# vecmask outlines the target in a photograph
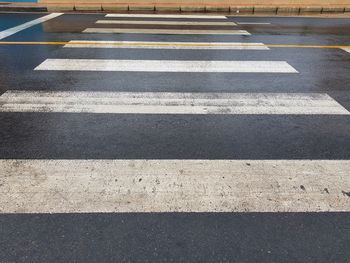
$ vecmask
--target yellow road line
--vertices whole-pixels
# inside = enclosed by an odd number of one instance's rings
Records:
[[[134,46],[161,45],[165,46],[174,45],[174,43],[154,42],[123,43],[117,43],[85,42],[87,41],[75,42],[58,41],[50,42],[27,42],[29,41],[21,42],[10,42],[0,42],[0,45],[68,45],[66,44],[73,45],[112,45],[121,46],[126,44],[130,46],[130,45]],[[350,45],[317,45],[295,44],[264,44],[265,46],[273,48],[304,48],[327,49],[341,49],[350,48]],[[204,43],[176,43],[176,45],[181,46],[218,46],[214,43],[202,44]],[[220,43],[220,46],[234,46],[234,43],[230,43],[224,44]],[[239,46],[246,46],[244,45],[251,47],[255,45],[248,43],[245,44],[240,43]]]

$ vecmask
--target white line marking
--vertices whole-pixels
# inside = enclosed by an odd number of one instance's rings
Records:
[[[203,30],[181,29],[150,29],[128,28],[88,28],[83,31],[83,33],[115,33],[138,34],[181,34],[185,35],[189,34],[194,35],[250,35],[250,33],[245,30]]]
[[[269,50],[269,48],[262,43],[250,43],[218,42],[150,42],[128,41],[95,41],[77,40],[73,40],[68,42],[72,44],[67,44],[63,47],[68,48],[128,48],[151,49],[208,49],[231,50]]]
[[[23,30],[33,26],[44,22],[59,16],[63,14],[64,13],[50,13],[52,14],[47,15],[31,21],[25,23],[17,26],[0,32],[0,39],[3,39],[16,33]]]
[[[350,48],[343,48],[343,50],[349,53],[350,53]]]
[[[253,22],[236,22],[237,24],[242,25],[269,25],[272,23],[267,23]]]
[[[72,213],[115,212],[119,213],[132,212],[327,212],[350,212],[350,200],[346,193],[350,191],[350,160],[345,160],[0,160],[0,178],[1,184],[0,213]]]
[[[95,71],[146,72],[206,72],[255,73],[299,73],[285,61],[193,61],[171,60],[115,60],[93,59],[46,59],[45,61],[35,68],[35,70],[50,70],[73,71]]]
[[[187,25],[208,26],[236,26],[236,23],[232,22],[212,22],[184,21],[150,21],[144,20],[140,21],[124,20],[99,20],[95,22],[98,24],[127,24],[148,25]]]
[[[86,92],[28,91],[6,91],[0,98],[0,112],[55,112],[88,113],[151,114],[317,114],[340,115],[349,115],[350,112],[326,94],[275,93],[182,93],[140,92],[133,93],[123,92]]]
[[[191,18],[198,19],[227,19],[227,17],[226,16],[206,15],[171,15],[151,14],[108,14],[104,17],[120,17],[147,18],[168,18],[191,19]]]

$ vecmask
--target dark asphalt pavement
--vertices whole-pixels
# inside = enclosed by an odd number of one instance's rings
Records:
[[[0,214],[0,262],[261,262],[350,262],[350,212],[331,213],[186,213],[26,214]],[[319,160],[350,160],[350,115],[215,115],[123,114],[0,112],[0,159],[190,159]],[[0,43],[0,95],[9,90],[159,92],[225,92],[244,93],[271,92],[326,93],[350,112],[350,53],[334,48],[272,47],[268,50],[197,50],[65,48],[61,45],[21,45]],[[229,17],[228,21],[241,22],[268,22],[270,25],[238,25],[238,29],[248,30],[250,36],[127,34],[104,34],[80,33],[88,27],[116,27],[112,25],[95,24],[105,14],[65,14],[0,40],[12,42],[62,42],[76,40],[227,42],[260,42],[266,44],[314,45],[325,46],[350,46],[350,18]],[[74,59],[216,60],[287,61],[300,74],[246,73],[204,73],[45,71],[32,70],[47,58]],[[44,15],[0,13],[0,32]],[[163,27],[156,28],[215,29],[215,26]],[[172,20],[156,18],[142,18],[142,20]],[[196,19],[183,19],[180,21],[199,21]],[[144,25],[139,28],[153,28]]]
[[[314,214],[304,213],[272,214],[268,213],[220,214],[174,214],[70,214],[48,215],[4,215],[0,217],[1,231],[0,245],[2,249],[0,253],[2,262],[349,262],[349,214],[336,213]]]

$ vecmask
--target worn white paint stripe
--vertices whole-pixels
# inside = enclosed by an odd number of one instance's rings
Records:
[[[343,50],[349,53],[350,53],[350,48],[343,48]]]
[[[295,69],[286,62],[282,61],[195,61],[173,60],[116,60],[94,59],[46,59],[45,61],[35,68],[35,70],[49,70],[72,71],[95,71],[146,72],[222,72],[255,73],[299,73]]]
[[[250,33],[245,30],[203,30],[181,29],[151,29],[129,28],[88,28],[83,31],[83,33],[117,33],[140,34],[181,34],[185,35],[189,34],[194,35],[250,35]]]
[[[274,93],[174,93],[152,92],[79,92],[35,91],[6,91],[0,98],[0,112],[43,112],[110,113],[149,114],[317,114],[340,115],[349,115],[350,112],[326,94]]]
[[[269,50],[269,48],[262,43],[251,43],[217,42],[151,42],[129,41],[99,41],[77,40],[73,40],[68,42],[72,44],[67,44],[63,47],[68,48],[128,48],[151,49],[208,49],[231,50]]]
[[[59,16],[63,14],[64,13],[52,13],[48,15],[47,15],[31,21],[25,23],[17,26],[0,32],[0,39],[3,39],[16,33],[33,26],[44,22]]]
[[[271,23],[256,22],[236,22],[237,24],[242,25],[270,25]]]
[[[95,22],[98,24],[127,24],[148,25],[186,25],[207,26],[235,26],[236,24],[237,23],[231,22],[213,22],[193,21],[150,21],[144,20],[140,21],[128,20],[99,20]]]
[[[193,19],[191,18],[198,19],[227,19],[227,17],[226,16],[216,15],[174,15],[156,14],[108,14],[104,17],[123,17],[142,18],[170,18],[189,19]]]
[[[339,211],[350,212],[350,160],[344,160],[10,160],[0,160],[0,213],[51,213],[128,212],[312,212]]]

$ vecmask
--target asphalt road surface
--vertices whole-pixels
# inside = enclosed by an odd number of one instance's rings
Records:
[[[0,13],[0,262],[282,262],[350,262],[350,18],[265,17],[240,17],[215,15],[67,14],[34,14]]]

